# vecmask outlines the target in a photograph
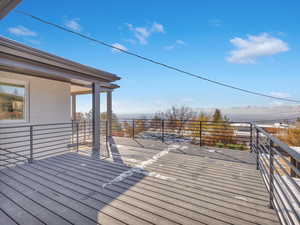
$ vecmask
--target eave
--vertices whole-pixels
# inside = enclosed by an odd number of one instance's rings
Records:
[[[106,82],[110,83],[120,79],[121,78],[114,74],[100,70],[87,66],[44,52],[27,46],[3,37],[0,37],[0,68],[4,68],[6,70],[11,70],[11,72],[20,72],[20,69],[24,73],[30,73],[29,75],[35,75],[31,73],[34,73],[43,74],[55,78],[58,73],[66,80],[71,79],[80,79],[93,82],[96,81],[102,82]]]
[[[20,0],[1,0],[0,5],[0,20],[2,19],[13,9],[22,1]]]

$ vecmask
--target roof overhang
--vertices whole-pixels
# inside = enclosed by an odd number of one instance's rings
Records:
[[[22,1],[20,0],[1,0],[0,3],[0,19],[2,19],[13,9]]]
[[[87,66],[50,54],[27,46],[11,40],[0,36],[0,69],[5,71],[21,73],[27,75],[44,77],[45,78],[77,83],[81,81],[81,83],[102,82],[110,83],[120,79],[121,78],[113,74]]]
[[[87,94],[91,94],[92,92],[92,87],[90,86],[82,87],[84,86],[71,85],[71,94],[78,95]],[[112,91],[117,88],[119,88],[119,86],[115,84],[104,83],[100,83],[101,89],[100,87],[100,92],[107,92]]]

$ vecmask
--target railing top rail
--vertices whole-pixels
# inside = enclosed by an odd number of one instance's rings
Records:
[[[72,122],[69,122],[65,123],[57,123],[41,124],[33,124],[17,125],[14,124],[2,126],[0,124],[0,129],[4,129],[19,128],[24,128],[32,126],[36,127],[41,126],[47,126],[62,125],[68,125],[72,124]]]
[[[140,120],[149,121],[156,121],[154,120],[162,121],[160,120],[169,121],[177,121],[192,122],[196,122],[200,123],[198,122],[211,123],[221,123],[225,124],[223,123],[234,124],[246,124],[250,125],[251,123],[252,122],[247,122],[243,121],[245,122],[231,121],[209,121],[193,120],[177,120],[173,119],[175,120],[167,119],[154,119],[156,118],[148,119],[136,119],[132,118],[130,119],[117,119],[119,121],[129,121],[136,120],[136,121]],[[116,119],[113,119],[114,122]]]
[[[27,128],[31,125],[18,125],[10,124],[12,125],[7,125],[1,126],[0,124],[0,129],[4,129],[19,128]]]
[[[252,124],[256,130],[257,128],[257,130],[262,133],[270,139],[273,143],[277,145],[288,154],[299,162],[300,162],[300,153],[296,151],[291,148],[286,144],[281,141],[277,138],[273,136],[267,132],[262,128],[256,125],[257,124]]]

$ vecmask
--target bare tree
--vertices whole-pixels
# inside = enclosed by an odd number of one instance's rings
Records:
[[[176,131],[179,136],[180,135],[183,133],[186,123],[196,117],[196,113],[197,114],[192,108],[184,106],[179,107],[177,106],[173,106],[165,112],[163,113],[157,113],[155,119],[157,120],[158,118],[165,119],[167,120],[166,125],[165,123],[167,129],[177,130]]]
[[[161,122],[163,118],[164,120],[164,113],[162,112],[156,112],[150,122],[150,127],[152,128],[159,129],[161,126]]]

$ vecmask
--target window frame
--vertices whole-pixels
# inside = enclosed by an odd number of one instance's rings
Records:
[[[29,123],[29,81],[13,79],[5,78],[0,78],[0,82],[6,83],[14,85],[24,85],[25,90],[24,93],[24,108],[25,106],[24,113],[24,119],[20,120],[0,120],[0,125],[5,124],[16,124],[25,123]]]

